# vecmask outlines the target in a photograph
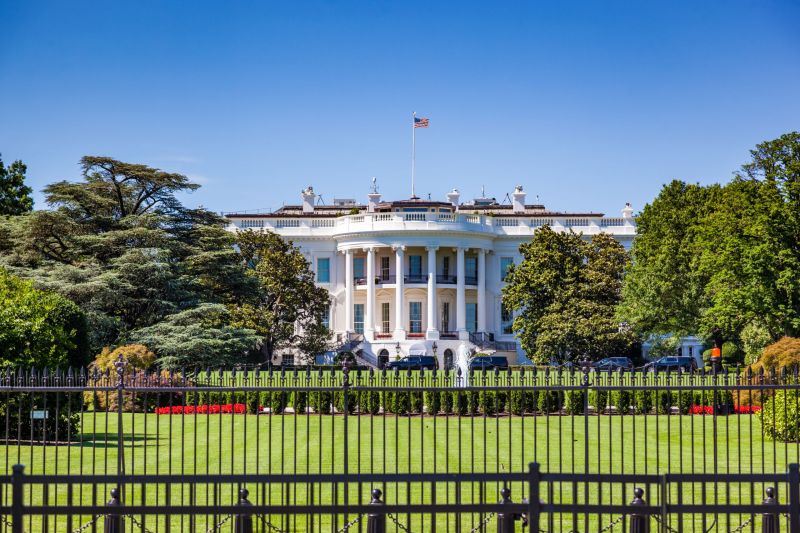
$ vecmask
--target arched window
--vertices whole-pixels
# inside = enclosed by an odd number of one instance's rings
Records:
[[[445,370],[450,370],[453,366],[453,351],[449,348],[444,351],[443,360]]]

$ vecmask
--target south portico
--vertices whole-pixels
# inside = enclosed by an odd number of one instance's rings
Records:
[[[411,241],[402,242],[377,242],[339,243],[337,251],[343,256],[345,265],[344,329],[347,334],[363,334],[364,341],[371,343],[389,340],[396,342],[415,341],[455,340],[468,341],[472,332],[486,332],[486,255],[492,252],[487,243],[464,244],[441,242],[437,244]]]

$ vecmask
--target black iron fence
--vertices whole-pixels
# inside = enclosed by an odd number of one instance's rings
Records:
[[[204,531],[234,528],[236,514],[260,517],[252,527],[265,531],[339,531],[350,522],[364,532],[372,489],[379,489],[388,529],[465,531],[494,529],[507,514],[526,519],[544,531],[596,531],[630,527],[634,486],[643,488],[645,524],[681,531],[760,529],[765,513],[790,526],[787,516],[794,516],[790,465],[800,463],[797,373],[668,373],[526,370],[476,372],[462,376],[456,371],[398,372],[337,370],[136,372],[121,364],[110,371],[10,371],[0,375],[0,455],[7,475],[0,496],[0,531],[19,523],[28,531],[72,531],[92,522],[87,531],[122,513],[100,509],[117,487],[127,531]],[[17,484],[25,509],[14,511],[13,466],[26,465]],[[779,494],[777,511],[759,509],[768,486]],[[242,488],[249,490],[249,511],[235,510]],[[541,465],[539,475],[528,470],[531,463]],[[510,490],[511,503],[504,499],[503,489]]]

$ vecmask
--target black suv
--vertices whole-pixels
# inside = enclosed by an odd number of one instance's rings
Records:
[[[608,357],[594,363],[593,366],[597,371],[612,371],[620,369],[628,370],[633,368],[633,362],[628,357]]]
[[[469,362],[469,370],[494,369],[494,368],[507,369],[508,367],[508,359],[504,356],[476,356]]]
[[[438,367],[436,358],[431,356],[408,356],[398,360],[388,362],[385,367],[391,370],[396,368],[401,369],[408,369],[417,370],[421,369],[432,370]]]
[[[686,356],[665,356],[645,366],[646,371],[688,371],[694,371],[698,368],[696,360],[692,357]]]

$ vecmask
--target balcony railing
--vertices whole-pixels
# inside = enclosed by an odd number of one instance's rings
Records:
[[[428,281],[428,274],[412,274],[404,276],[404,283],[415,284],[426,284]],[[455,285],[458,281],[458,275],[437,275],[436,280],[438,285]],[[386,276],[382,275],[374,277],[376,285],[385,284],[395,284],[397,279],[394,274]],[[465,285],[477,285],[478,281],[477,276],[465,276]],[[356,276],[353,278],[356,285],[367,285],[367,277]]]
[[[437,284],[456,284],[457,282],[457,276],[453,275],[437,275]]]

